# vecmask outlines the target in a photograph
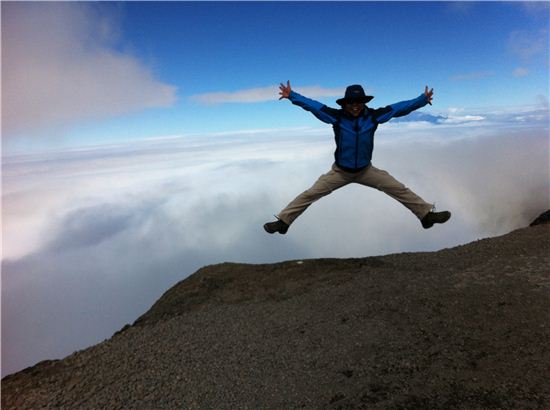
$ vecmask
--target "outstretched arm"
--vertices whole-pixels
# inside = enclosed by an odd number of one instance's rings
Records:
[[[431,103],[433,99],[433,87],[430,91],[426,85],[425,91],[418,97],[412,100],[402,101],[373,111],[375,118],[378,123],[383,123],[389,121],[391,118],[404,116],[426,105]]]
[[[337,118],[330,113],[334,110],[319,102],[308,98],[301,95],[292,90],[289,80],[285,86],[282,82],[279,87],[280,100],[285,98],[290,100],[294,104],[310,112],[320,120],[326,123],[332,124],[336,122]]]

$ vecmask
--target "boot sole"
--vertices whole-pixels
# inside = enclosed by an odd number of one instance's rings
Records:
[[[269,223],[267,223],[263,225],[264,230],[268,233],[271,234],[273,234],[277,232],[281,234],[286,234],[287,230],[283,230],[285,231],[274,229],[276,230],[271,230],[268,226]]]

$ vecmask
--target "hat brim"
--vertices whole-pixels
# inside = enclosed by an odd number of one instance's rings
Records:
[[[375,97],[371,96],[364,96],[364,97],[352,99],[341,98],[335,101],[341,106],[343,106],[347,103],[357,102],[362,103],[367,103],[373,99]]]

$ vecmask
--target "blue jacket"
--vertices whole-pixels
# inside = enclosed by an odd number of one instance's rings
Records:
[[[403,116],[428,104],[428,98],[423,94],[412,100],[399,102],[382,108],[374,109],[366,107],[358,117],[354,117],[343,109],[335,109],[291,91],[289,98],[292,103],[299,106],[315,115],[319,120],[333,125],[336,146],[335,157],[336,165],[342,169],[352,172],[357,172],[365,168],[370,164],[373,150],[374,134],[379,124],[389,121],[391,118]]]

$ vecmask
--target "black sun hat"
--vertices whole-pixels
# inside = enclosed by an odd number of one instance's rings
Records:
[[[335,101],[341,106],[343,106],[347,103],[354,102],[366,103],[372,100],[375,97],[365,95],[364,88],[360,85],[351,85],[346,88],[345,95],[344,97]]]

